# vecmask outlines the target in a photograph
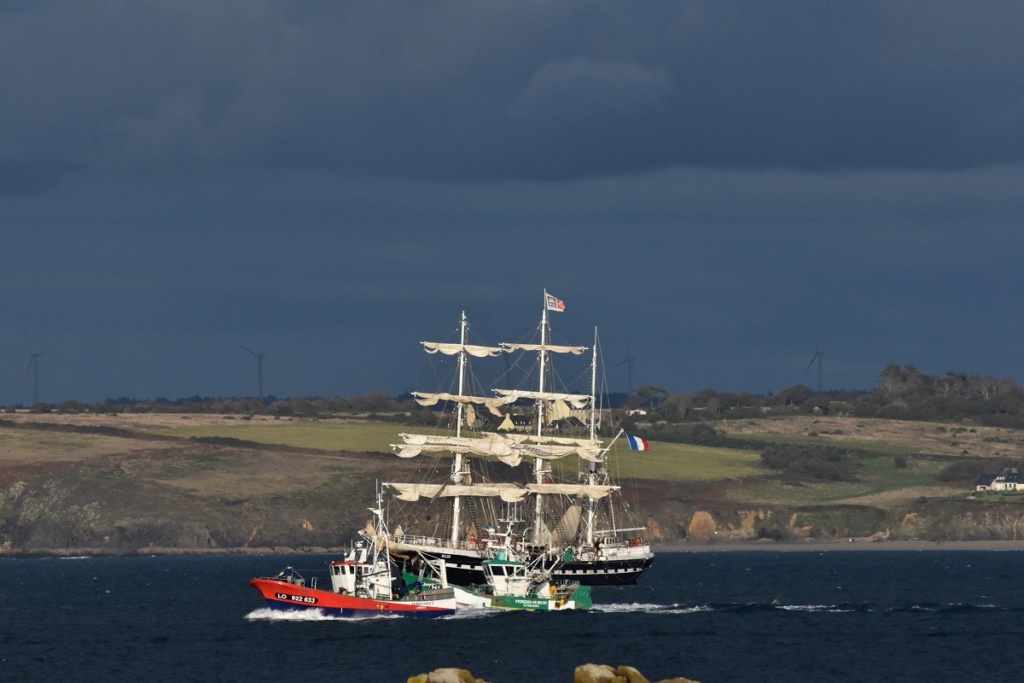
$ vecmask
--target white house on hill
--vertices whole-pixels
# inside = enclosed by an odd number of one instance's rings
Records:
[[[1024,491],[1024,476],[1021,475],[1016,468],[1007,468],[1000,474],[981,474],[976,481],[976,491]]]

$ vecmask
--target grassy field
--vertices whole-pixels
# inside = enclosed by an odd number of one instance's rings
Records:
[[[390,444],[401,442],[398,433],[410,429],[391,424],[335,421],[311,422],[307,421],[252,422],[244,421],[226,421],[221,424],[191,425],[157,430],[153,432],[163,435],[188,438],[193,437],[222,437],[267,444],[332,451],[386,453],[391,451]]]
[[[755,504],[794,504],[798,505],[855,504],[889,507],[922,497],[964,496],[968,490],[939,484],[935,477],[948,461],[914,455],[926,450],[936,451],[932,438],[916,444],[909,436],[893,436],[893,425],[886,425],[881,441],[869,441],[867,428],[847,443],[864,451],[879,451],[879,456],[857,459],[854,471],[856,482],[787,482],[784,478],[764,476],[770,473],[759,466],[760,457],[757,451],[708,447],[652,441],[650,452],[632,452],[618,443],[609,460],[609,468],[614,480],[642,479],[677,483],[728,482],[728,498]],[[370,452],[387,453],[401,431],[412,428],[395,425],[354,422],[331,422],[280,421],[269,423],[224,421],[213,425],[185,426],[161,430],[162,434],[184,437],[227,437],[254,442],[331,451]],[[822,443],[822,437],[806,435],[808,424],[789,424],[790,434],[766,434],[771,441],[795,443]],[[906,466],[898,469],[892,457],[904,453]],[[848,442],[835,433],[829,441],[838,447]],[[571,470],[579,464],[566,462],[561,465]],[[915,433],[923,432],[920,425],[913,425]]]
[[[765,477],[771,473],[760,467],[758,451],[708,447],[652,441],[650,452],[630,452],[620,438],[609,459],[609,468],[615,480],[638,479],[680,483],[727,482],[729,497],[753,502],[811,504],[836,503],[890,504],[918,497],[965,494],[970,489],[942,486],[934,477],[950,461],[922,454],[940,454],[946,457],[983,456],[1024,457],[1024,432],[962,425],[819,416],[801,416],[782,419],[763,419],[715,423],[715,428],[731,436],[771,442],[847,446],[879,455],[857,458],[853,482],[787,482],[784,477]],[[313,419],[203,415],[48,415],[17,415],[18,421],[111,426],[127,431],[182,438],[219,437],[333,453],[390,453],[400,431],[423,431],[420,427],[346,419]],[[71,434],[21,429],[0,431],[0,461],[82,460],[139,447],[129,440],[95,434]],[[574,471],[580,464],[567,458],[560,466]],[[902,455],[905,467],[896,467],[894,455]],[[389,454],[386,466],[398,463]]]
[[[0,464],[7,462],[35,462],[76,460],[116,453],[125,449],[124,439],[100,435],[5,429],[0,431]]]
[[[632,478],[682,482],[716,481],[762,475],[766,472],[757,466],[760,456],[754,451],[699,446],[651,441],[650,446],[651,450],[646,452],[619,451],[609,458],[609,469],[616,480]]]
[[[390,424],[326,421],[322,422],[285,422],[269,423],[226,422],[222,424],[186,426],[157,430],[159,434],[178,437],[225,437],[260,443],[324,450],[359,452],[391,452],[390,445],[399,441],[398,434],[403,431],[414,431],[411,427]],[[620,448],[609,461],[614,478],[640,478],[670,481],[704,481],[756,475],[764,472],[756,468],[758,454],[752,451],[652,442],[649,452],[634,452]],[[417,432],[425,431],[416,427]]]
[[[904,468],[895,467],[893,457],[858,458],[853,470],[856,481],[838,482],[797,482],[783,478],[764,478],[744,483],[741,487],[729,488],[730,499],[754,503],[800,505],[846,504],[872,505],[884,508],[897,505],[922,497],[944,497],[967,494],[965,489],[942,485],[934,478],[948,462],[927,458],[908,458]]]

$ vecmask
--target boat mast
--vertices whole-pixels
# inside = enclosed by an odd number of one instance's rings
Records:
[[[461,315],[460,326],[460,341],[461,349],[458,356],[458,396],[464,396],[465,373],[467,358],[467,353],[465,347],[467,340],[467,320],[464,310]],[[461,505],[461,497],[457,496],[453,497],[451,539],[452,545],[457,545],[459,540]],[[453,484],[458,485],[463,483],[463,467],[462,452],[453,451],[454,458],[452,465],[451,480]],[[464,405],[460,400],[457,404],[456,417],[456,438],[461,437],[461,428],[464,416]]]
[[[548,328],[547,302],[548,298],[545,289],[544,291],[542,307],[541,334],[539,357],[539,394],[543,395],[545,388],[545,381],[547,357],[547,352],[546,348]],[[535,544],[541,542],[541,534],[543,503],[543,494],[536,494],[533,536]],[[535,479],[537,484],[543,484],[545,475],[551,471],[545,464],[543,458],[535,457]],[[538,399],[537,404],[537,437],[543,437],[544,408],[543,399]]]
[[[596,406],[598,353],[598,332],[595,326],[592,366],[590,412],[589,437],[591,441],[596,441]],[[592,496],[586,496],[587,510],[586,541],[588,546],[593,546],[594,540],[594,527],[596,511],[596,501]],[[597,463],[592,461],[588,461],[588,485],[596,484]]]

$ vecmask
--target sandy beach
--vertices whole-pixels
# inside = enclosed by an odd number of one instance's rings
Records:
[[[698,543],[678,542],[652,545],[654,553],[758,551],[789,552],[908,551],[949,551],[954,550],[977,551],[1024,551],[1024,540],[1010,541],[962,541],[934,542],[917,540],[907,541],[883,541],[854,540],[830,542],[818,541],[794,542],[777,542],[769,541],[718,543]]]

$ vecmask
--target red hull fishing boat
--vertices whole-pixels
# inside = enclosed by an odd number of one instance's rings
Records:
[[[377,521],[375,533],[361,532],[366,542],[357,542],[344,560],[329,562],[330,589],[319,588],[315,577],[308,580],[291,567],[287,567],[276,576],[252,578],[250,582],[261,594],[270,608],[284,610],[316,610],[327,616],[351,618],[390,615],[410,617],[441,617],[453,614],[457,605],[454,590],[449,588],[423,590],[422,586],[402,586],[388,555],[386,544],[387,533],[383,526],[383,515],[379,504],[376,509],[371,508]]]

